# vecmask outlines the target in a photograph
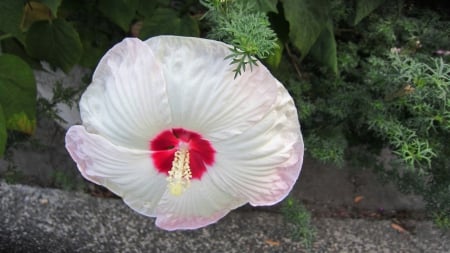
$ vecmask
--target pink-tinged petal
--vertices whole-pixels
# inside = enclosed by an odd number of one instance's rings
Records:
[[[225,139],[240,134],[258,122],[268,113],[275,102],[277,94],[276,80],[263,65],[253,67],[253,71],[248,70],[242,75],[234,79],[234,72],[232,71],[235,66],[230,65],[231,60],[223,59],[230,54],[229,46],[223,43],[210,40],[172,36],[158,36],[145,41],[155,53],[155,57],[160,61],[167,86],[167,92],[169,99],[173,122],[173,125],[201,133],[207,139],[211,141]]]
[[[89,132],[101,135],[117,145],[132,148],[148,149],[148,141],[157,133],[171,124],[171,116],[169,102],[167,97],[165,81],[162,72],[162,68],[156,60],[152,51],[147,45],[138,39],[129,38],[112,47],[101,60],[93,76],[92,82],[83,95],[80,104],[80,108],[83,124]]]
[[[83,126],[73,126],[68,131],[66,135],[66,147],[70,154],[77,164],[82,175],[87,179],[93,182],[104,186],[123,198],[128,205],[135,210],[148,216],[155,216],[155,207],[166,189],[166,177],[155,170],[150,157],[150,151],[143,151],[117,146],[110,142],[100,135],[88,133]]]
[[[227,140],[212,143],[217,150],[216,161],[214,168],[213,181],[223,189],[229,191],[235,196],[245,196],[252,205],[272,205],[282,200],[291,190],[299,175],[303,159],[304,148],[297,113],[292,99],[282,85],[278,83],[278,100],[272,111],[265,118],[242,134]]]
[[[245,199],[233,197],[230,194],[216,186],[209,176],[209,173],[206,173],[201,181],[197,180],[192,181],[191,184],[181,196],[174,196],[168,193],[164,194],[157,208],[157,214],[156,225],[166,230],[189,229],[196,229],[216,222],[224,216],[230,211],[246,203]]]

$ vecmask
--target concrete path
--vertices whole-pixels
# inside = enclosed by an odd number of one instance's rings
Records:
[[[155,227],[153,219],[142,216],[134,212],[117,199],[94,198],[86,194],[18,185],[10,185],[0,182],[0,252],[166,252],[308,252],[301,243],[292,239],[291,229],[292,225],[283,220],[282,215],[272,209],[262,208],[243,208],[233,211],[217,223],[202,229],[191,231],[166,232]],[[399,232],[391,227],[392,222],[388,220],[313,218],[313,224],[317,230],[316,241],[309,252],[450,252],[450,233],[441,231],[432,225],[430,221],[407,220],[408,230],[404,232]]]

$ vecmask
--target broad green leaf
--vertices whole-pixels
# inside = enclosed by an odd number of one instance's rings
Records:
[[[0,56],[0,105],[2,106],[7,129],[15,130],[31,134],[34,130],[35,126],[36,94],[36,87],[33,73],[30,67],[22,60],[18,57],[13,55],[4,54]]]
[[[278,0],[256,0],[259,11],[264,12],[271,12],[278,13],[277,6]]]
[[[4,114],[1,103],[0,106],[0,157],[2,157],[4,153],[6,145],[7,138],[6,123],[5,117]]]
[[[20,26],[22,18],[22,15],[24,7],[24,2],[16,0],[0,0],[0,31],[5,33],[9,33],[17,37],[21,37],[21,33]]]
[[[136,11],[138,7],[139,0],[98,0],[98,8],[102,13],[104,15],[114,23],[118,25],[123,31],[128,32],[131,24],[136,15]]]
[[[330,20],[326,26],[322,31],[319,37],[316,42],[311,49],[310,53],[316,60],[324,65],[330,69],[334,74],[338,74],[337,58],[336,43],[334,34],[333,30],[333,26]]]
[[[140,33],[139,38],[146,39],[153,36],[160,35],[170,35],[191,36],[198,37],[200,34],[198,23],[195,19],[187,15],[179,16],[177,12],[171,9],[165,8],[158,8],[151,17],[144,20],[142,28]]]
[[[326,8],[328,1],[324,0],[284,0],[283,4],[286,20],[289,22],[290,28],[289,36],[292,42],[301,53],[303,59],[307,54],[323,30],[328,19],[328,9]]]
[[[54,66],[60,67],[63,71],[68,72],[72,66],[78,62],[82,54],[82,45],[78,34],[70,24],[61,19],[56,19],[51,22],[45,21],[40,21],[33,23],[28,32],[26,38],[26,49],[30,56],[47,61]]]
[[[354,25],[358,24],[361,20],[367,16],[384,2],[386,0],[357,0],[356,5],[356,11],[355,18],[353,23]]]
[[[6,39],[1,41],[1,48],[4,53],[11,54],[19,57],[26,62],[27,62],[32,69],[38,69],[42,68],[42,67],[39,61],[29,56],[25,49],[23,45],[20,41],[13,38],[9,38],[11,39]]]
[[[62,1],[63,0],[40,0],[40,2],[42,2],[44,4],[50,9],[53,16],[53,17],[57,17],[57,15],[58,9]]]
[[[150,17],[153,13],[158,5],[158,2],[156,1],[140,0],[139,4],[137,8],[137,12],[142,16],[145,18]]]
[[[91,41],[86,40],[82,40],[83,44],[83,53],[79,63],[82,66],[90,68],[95,68],[102,56],[106,53],[107,49],[105,48],[96,47],[92,45]]]
[[[66,17],[71,16],[73,17],[74,15],[78,17],[85,16],[88,20],[83,19],[78,21],[84,22],[89,20],[92,18],[97,18],[98,14],[97,9],[98,1],[84,0],[63,0],[58,8],[58,18],[68,18]],[[90,15],[85,15],[85,14],[89,14]]]

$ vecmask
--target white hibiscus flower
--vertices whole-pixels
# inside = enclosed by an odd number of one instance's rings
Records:
[[[228,44],[204,39],[172,36],[159,36],[143,41],[133,38],[127,38],[112,48],[101,60],[94,74],[92,82],[83,95],[80,104],[82,125],[72,126],[66,134],[66,146],[84,178],[104,186],[123,198],[124,202],[139,213],[156,218],[156,225],[167,230],[198,228],[216,222],[231,210],[248,203],[255,206],[276,204],[290,192],[300,173],[304,148],[296,109],[292,99],[280,82],[276,80],[262,64],[234,79],[233,67],[225,57],[230,53]]]

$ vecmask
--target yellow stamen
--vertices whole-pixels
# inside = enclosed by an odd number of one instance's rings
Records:
[[[190,184],[190,180],[192,176],[189,163],[189,151],[186,147],[182,147],[176,151],[171,170],[169,171],[169,175],[167,179],[169,182],[168,186],[170,193],[176,196],[180,196],[186,189]]]

